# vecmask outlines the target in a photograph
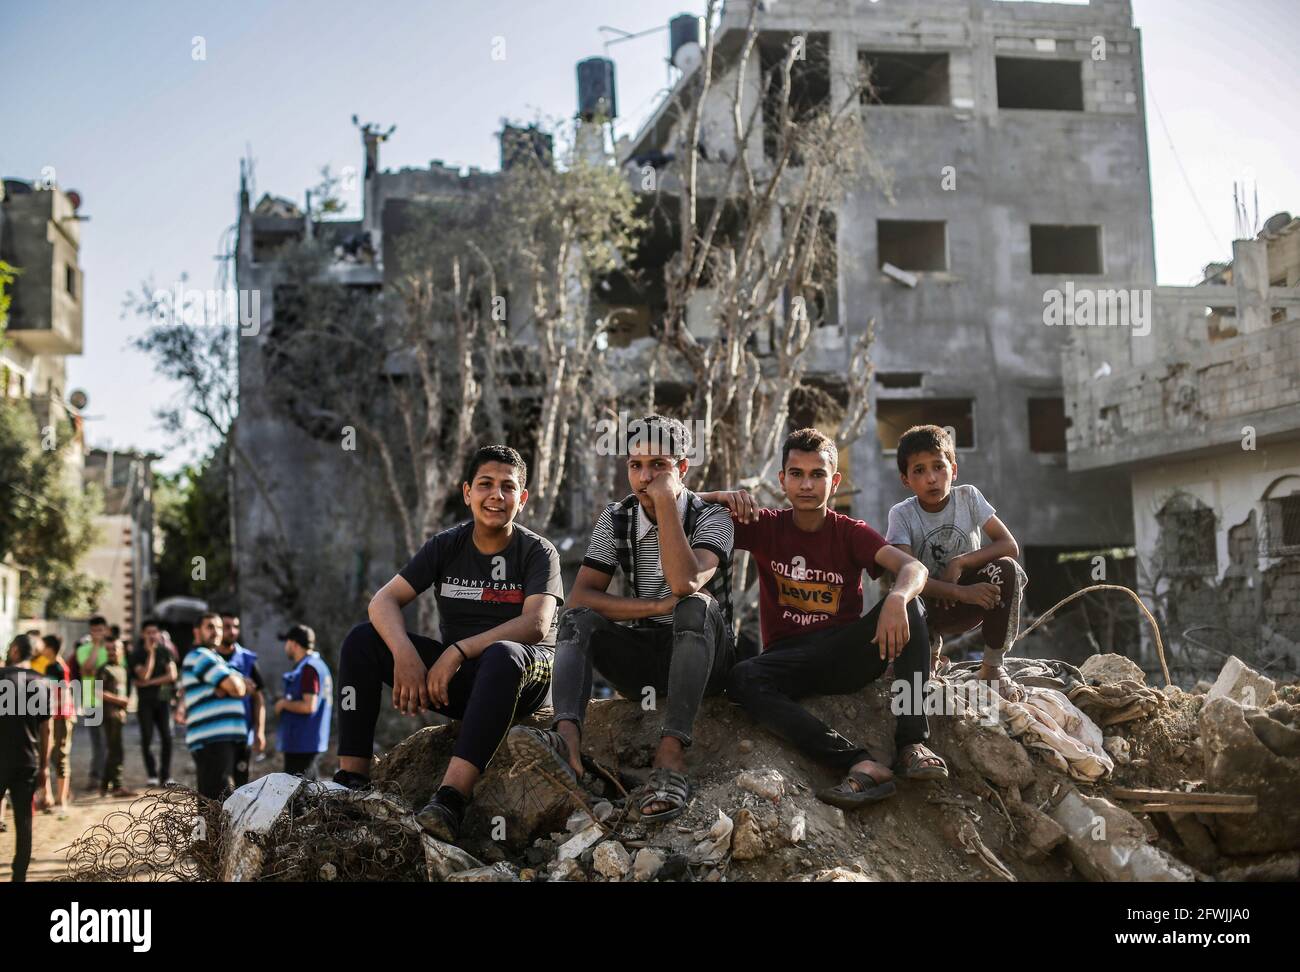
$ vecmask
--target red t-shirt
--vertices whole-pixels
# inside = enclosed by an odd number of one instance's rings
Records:
[[[760,509],[757,523],[734,523],[735,548],[752,552],[759,577],[761,638],[765,650],[778,641],[821,628],[834,627],[857,620],[863,613],[862,569],[866,569],[873,580],[882,572],[874,557],[881,548],[889,545],[885,538],[864,522],[829,510],[822,528],[811,534],[795,527],[792,508],[779,510]]]

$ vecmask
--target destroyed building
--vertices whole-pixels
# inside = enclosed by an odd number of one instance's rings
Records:
[[[1140,591],[1162,618],[1167,641],[1187,665],[1212,673],[1226,655],[1235,654],[1275,676],[1295,672],[1300,662],[1300,220],[1280,212],[1252,239],[1235,240],[1231,262],[1211,264],[1196,287],[1155,287],[1148,326],[1072,327],[1072,347],[1066,358],[1070,470],[1124,472],[1130,476]]]

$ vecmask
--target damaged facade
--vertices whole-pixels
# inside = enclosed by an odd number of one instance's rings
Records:
[[[865,172],[835,213],[838,280],[808,354],[808,380],[830,386],[842,381],[849,350],[870,321],[876,321],[871,415],[860,437],[840,454],[852,501],[842,509],[881,528],[892,505],[908,495],[897,475],[893,446],[911,424],[934,423],[954,430],[961,480],[978,484],[1019,539],[1031,581],[1026,591],[1030,611],[1040,613],[1080,585],[1060,560],[1073,552],[1127,548],[1134,536],[1125,477],[1112,470],[1068,468],[1061,354],[1068,332],[1043,325],[1044,293],[1074,282],[1132,280],[1149,289],[1155,276],[1140,39],[1128,0],[1096,0],[1088,5],[957,0],[929,0],[901,5],[803,1],[771,5],[759,14],[758,67],[766,67],[793,38],[803,38],[807,66],[792,71],[792,102],[838,104],[859,69],[869,68],[876,92],[861,107],[870,151],[885,174],[892,198]],[[683,126],[670,96],[632,142],[620,145],[619,157],[636,185],[647,163],[660,170],[659,193],[672,193],[671,171],[662,160],[683,156]],[[717,162],[734,142],[731,104],[737,79],[724,67],[702,110],[700,158]],[[727,3],[715,41],[723,65],[734,60],[748,19],[748,4]],[[742,87],[745,113],[762,94],[757,70]],[[827,427],[839,418],[820,414],[810,418]],[[1112,575],[1132,566],[1114,563]]]
[[[1066,358],[1070,469],[1084,471],[1122,471],[1130,474],[1140,591],[1162,618],[1167,639],[1186,670],[1216,671],[1224,655],[1236,654],[1271,674],[1294,673],[1300,661],[1300,221],[1284,213],[1271,218],[1255,239],[1234,241],[1232,263],[1208,265],[1203,282],[1193,287],[1155,287],[1150,328],[1108,327],[1073,328],[1074,343]]]

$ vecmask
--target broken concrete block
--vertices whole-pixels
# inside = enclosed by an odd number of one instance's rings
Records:
[[[230,794],[223,804],[223,813],[229,821],[230,839],[226,845],[222,863],[222,880],[230,882],[253,881],[260,876],[263,859],[262,849],[250,838],[267,834],[288,807],[291,801],[305,783],[301,777],[283,773],[273,773],[243,785]]]
[[[962,748],[975,770],[999,787],[1026,786],[1035,780],[1033,766],[1023,745],[1010,737],[999,727],[977,726],[964,720],[961,724],[966,734]]]
[[[577,882],[586,881],[586,876],[582,869],[574,858],[554,861],[548,870],[548,882]]]
[[[1116,764],[1125,765],[1131,762],[1130,745],[1127,739],[1121,736],[1110,736],[1103,739],[1103,747],[1108,754],[1110,754]]]
[[[618,880],[628,873],[632,865],[631,857],[621,843],[612,840],[603,842],[596,847],[593,856],[593,868],[599,873],[611,880]]]
[[[754,771],[745,771],[739,774],[736,779],[736,786],[741,789],[774,803],[779,801],[785,792],[785,779],[779,771],[772,769]]]
[[[641,882],[653,881],[662,869],[664,861],[663,854],[658,850],[646,847],[639,850],[632,862],[632,873],[634,880]]]
[[[519,881],[511,865],[501,862],[495,864],[453,873],[446,880],[450,882],[479,883],[509,883]]]
[[[593,823],[573,836],[558,848],[557,860],[575,860],[600,841],[604,837],[604,833],[600,826]]]
[[[819,871],[812,875],[808,880],[813,883],[870,883],[872,879],[861,873],[840,866]]]
[[[1029,804],[1019,803],[1011,807],[1018,833],[1016,840],[1017,847],[1026,861],[1037,862],[1044,860],[1059,846],[1066,841],[1066,834],[1060,824],[1046,814]]]
[[[1221,696],[1209,699],[1201,710],[1199,722],[1207,788],[1215,792],[1255,794],[1259,803],[1256,814],[1218,814],[1214,822],[1215,840],[1220,850],[1229,855],[1260,854],[1300,849],[1300,758],[1280,756],[1270,748],[1248,720],[1248,715],[1260,714],[1244,708],[1230,698]]]
[[[768,850],[757,822],[749,809],[742,809],[736,814],[731,847],[733,859],[740,861],[754,860],[764,855]]]
[[[1229,698],[1246,707],[1264,707],[1275,688],[1275,683],[1247,666],[1237,656],[1231,656],[1223,666],[1216,681],[1207,694],[1207,701],[1217,698]]]
[[[1112,684],[1129,679],[1145,686],[1146,676],[1140,666],[1125,656],[1113,653],[1103,653],[1090,656],[1079,667],[1080,674],[1090,683],[1094,681],[1104,684]]]
[[[432,882],[439,882],[448,880],[452,874],[483,867],[482,862],[458,847],[438,840],[422,832],[421,843],[424,853],[428,878]]]
[[[1131,813],[1100,797],[1086,797],[1072,789],[1052,811],[1051,816],[1065,831],[1070,859],[1080,874],[1092,881],[1190,882],[1196,879],[1195,871],[1148,843],[1145,828]]]
[[[801,812],[795,815],[791,823],[790,830],[790,842],[797,845],[806,838],[807,828],[806,816]]]

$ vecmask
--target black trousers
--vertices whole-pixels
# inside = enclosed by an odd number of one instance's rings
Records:
[[[484,770],[514,721],[542,706],[549,695],[553,655],[551,648],[503,641],[491,644],[481,654],[464,662],[448,684],[449,705],[431,710],[462,722],[452,754]],[[383,684],[393,684],[394,665],[391,652],[372,623],[366,622],[354,626],[342,642],[338,679],[342,691],[353,689],[354,708],[339,707],[339,756],[371,758]],[[434,639],[407,632],[425,666],[431,666],[446,648]]]
[[[16,767],[0,774],[0,796],[8,793],[15,820],[15,854],[12,864],[12,882],[24,882],[32,853],[32,836],[33,824],[32,805],[36,779],[36,771],[30,767]]]
[[[139,701],[137,714],[141,735],[141,745],[147,776],[151,778],[158,777],[163,783],[171,776],[172,738],[170,704],[166,700]],[[158,733],[160,749],[160,760],[156,762],[152,751],[153,735],[156,728]]]
[[[762,654],[738,664],[731,672],[727,688],[728,698],[740,705],[760,725],[789,742],[813,759],[840,770],[874,756],[816,718],[794,700],[813,695],[849,694],[858,691],[882,675],[889,663],[881,658],[878,645],[871,643],[884,601],[880,601],[866,616],[848,624],[798,635],[773,644]],[[909,641],[894,661],[895,680],[907,683],[906,708],[912,709],[914,677],[923,684],[929,677],[929,639],[924,610],[917,598],[908,602]],[[928,722],[923,710],[896,716],[895,745],[899,747],[923,741],[929,737]]]
[[[242,746],[247,749],[246,743],[227,741],[208,742],[200,748],[192,751],[196,769],[198,793],[209,799],[220,800],[235,787],[234,773],[237,747]]]
[[[730,627],[716,599],[702,591],[679,600],[674,609],[672,624],[633,628],[611,621],[589,608],[567,609],[558,630],[554,700],[554,722],[571,721],[581,728],[592,693],[594,668],[624,697],[645,705],[651,687],[655,694],[654,708],[658,708],[658,694],[667,696],[661,735],[672,736],[691,746],[695,718],[705,696],[721,694],[736,654]]]
[[[248,782],[252,760],[252,747],[248,742],[242,741],[235,744],[235,760],[233,770],[233,781],[235,787],[241,786]]]
[[[309,780],[318,780],[318,764],[321,753],[283,753],[284,761],[284,772],[289,774],[302,776]]]

